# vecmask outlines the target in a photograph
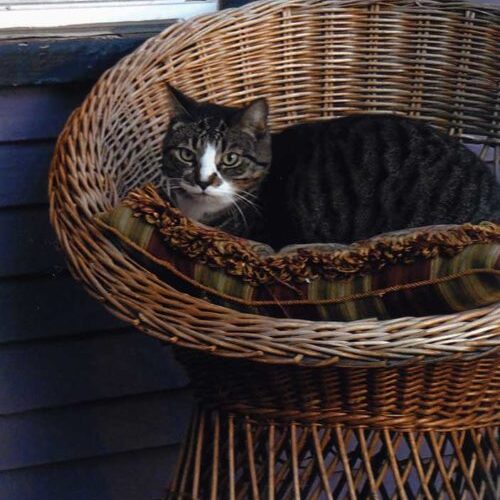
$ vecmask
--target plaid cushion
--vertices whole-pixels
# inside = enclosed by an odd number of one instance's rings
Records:
[[[350,245],[299,245],[287,247],[278,252],[263,244],[235,237],[216,229],[207,227],[185,218],[149,186],[130,193],[121,205],[97,218],[98,224],[120,244],[125,251],[177,289],[215,303],[242,311],[278,317],[347,321],[369,317],[388,318],[449,313],[490,304],[500,300],[500,226],[494,223],[436,226],[393,232]]]

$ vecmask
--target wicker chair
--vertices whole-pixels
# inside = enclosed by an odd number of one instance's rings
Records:
[[[117,316],[147,334],[176,346],[177,355],[187,368],[199,400],[168,498],[410,498],[500,498],[498,437],[500,373],[500,305],[444,316],[399,318],[385,321],[370,319],[345,323],[279,319],[235,312],[176,291],[121,252],[94,224],[94,215],[115,205],[132,187],[158,181],[162,138],[170,115],[165,88],[167,80],[197,98],[238,106],[260,95],[269,98],[273,130],[301,121],[323,119],[358,112],[394,112],[427,120],[470,143],[480,144],[480,154],[500,174],[500,10],[447,1],[268,0],[176,24],[147,42],[105,74],[69,120],[58,141],[50,175],[51,219],[73,274],[91,294]]]

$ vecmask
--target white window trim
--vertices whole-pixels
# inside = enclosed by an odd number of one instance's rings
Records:
[[[172,19],[184,19],[194,16],[214,12],[218,7],[218,0],[93,0],[61,1],[55,0],[39,1],[0,0],[0,29],[17,28],[41,28],[92,24],[149,21]]]

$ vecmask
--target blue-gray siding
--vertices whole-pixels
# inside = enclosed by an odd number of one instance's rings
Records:
[[[136,34],[121,37],[16,41],[0,41],[0,450],[0,500],[130,500],[160,498],[167,481],[189,416],[192,403],[184,373],[176,363],[169,348],[119,322],[85,292],[70,276],[48,220],[47,175],[55,140],[69,114],[82,100],[99,74],[146,38],[146,34]]]

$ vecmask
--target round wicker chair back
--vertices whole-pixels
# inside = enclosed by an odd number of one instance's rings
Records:
[[[328,118],[354,113],[400,113],[431,122],[467,142],[479,145],[480,152],[500,176],[500,76],[499,53],[500,13],[497,9],[460,3],[428,1],[280,0],[260,2],[175,24],[147,42],[104,74],[66,125],[58,141],[50,175],[51,219],[75,277],[116,315],[149,334],[166,341],[227,356],[250,358],[272,363],[313,364],[402,361],[417,357],[434,358],[489,350],[499,345],[500,308],[494,306],[452,315],[379,321],[372,319],[347,323],[277,319],[240,313],[179,293],[127,257],[96,228],[92,216],[115,205],[131,188],[159,180],[162,153],[161,142],[170,116],[165,86],[168,81],[198,99],[209,99],[222,104],[241,105],[260,95],[270,99],[271,125],[274,131],[296,122]]]

